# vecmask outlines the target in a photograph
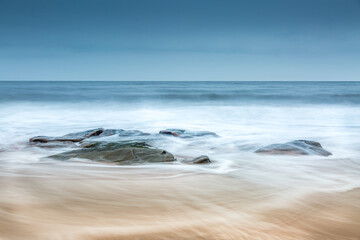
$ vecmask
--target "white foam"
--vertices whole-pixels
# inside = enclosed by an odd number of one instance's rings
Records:
[[[30,137],[37,135],[58,135],[100,127],[111,128],[134,129],[155,134],[161,129],[170,128],[181,128],[198,131],[203,130],[215,132],[222,137],[216,138],[209,137],[189,139],[182,139],[169,137],[157,142],[158,146],[171,152],[180,159],[196,157],[203,154],[207,155],[215,162],[211,165],[201,166],[177,164],[162,164],[143,166],[130,166],[130,168],[167,168],[173,170],[175,176],[189,171],[231,175],[269,184],[278,184],[286,186],[297,184],[319,188],[324,187],[336,189],[360,187],[359,178],[360,127],[357,120],[360,119],[360,109],[355,106],[324,106],[319,105],[291,106],[263,106],[259,105],[245,106],[202,106],[134,105],[126,106],[114,103],[105,105],[93,103],[72,104],[48,103],[12,103],[0,105],[0,126],[4,126],[0,132],[0,149],[6,151],[0,153],[1,166],[23,167],[28,163],[38,163],[44,157],[59,150],[50,150],[27,148],[26,143]],[[256,148],[269,144],[286,142],[297,139],[306,139],[319,141],[328,150],[334,154],[330,158],[309,156],[301,157],[269,157],[253,154]],[[110,167],[125,168],[117,166]]]

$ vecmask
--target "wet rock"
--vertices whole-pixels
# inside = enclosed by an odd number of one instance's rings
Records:
[[[167,135],[178,136],[184,133],[185,131],[186,130],[170,129],[166,129],[168,130],[163,130],[159,131],[159,134]]]
[[[211,163],[211,161],[208,156],[204,155],[202,155],[198,157],[188,161],[184,161],[184,163],[191,164],[204,164]]]
[[[133,130],[115,129],[106,129],[97,137],[105,137],[115,135],[117,135],[121,137],[136,136],[146,136],[150,135],[149,133],[145,133],[141,131],[137,130]]]
[[[48,142],[30,142],[30,145],[34,145],[38,147],[47,148],[69,148],[78,147],[78,146],[75,142],[69,141],[50,141]]]
[[[151,148],[152,146],[145,142],[137,141],[130,141],[110,142],[106,142],[95,141],[91,142],[85,142],[79,146],[82,148],[86,148],[91,149],[95,151],[112,150],[114,150],[120,148],[132,147],[141,148]]]
[[[306,140],[296,140],[291,142],[280,144],[273,144],[259,149],[254,152],[256,153],[274,155],[314,155],[327,156],[332,155],[331,153],[322,148],[321,144],[318,142]]]
[[[131,136],[148,136],[152,134],[141,132],[143,131],[135,130],[120,130],[118,133],[119,136],[124,136],[122,137]]]
[[[128,137],[134,137],[134,138],[142,136],[147,136],[151,134],[140,132],[142,131],[134,130],[113,129],[109,129],[97,128],[99,129],[94,129],[86,131],[74,133],[70,133],[63,136],[54,137],[44,136],[38,136],[34,137],[29,140],[30,144],[35,145],[41,147],[49,148],[62,147],[76,147],[76,143],[87,141],[92,141],[98,138],[107,137],[117,135],[126,139]]]
[[[88,138],[101,135],[104,131],[104,129],[102,128],[97,128],[99,129],[94,129],[86,131],[74,133],[67,134],[63,136],[57,137],[42,136],[38,136],[31,138],[30,138],[29,142],[38,143],[45,143],[58,141],[56,142],[79,142],[87,138]]]
[[[122,165],[136,164],[143,163],[157,163],[170,162],[175,161],[174,156],[170,153],[164,150],[151,148],[149,145],[143,142],[116,143],[112,142],[108,143],[100,142],[95,142],[81,149],[66,152],[50,156],[48,157],[60,160],[67,160],[75,158],[80,158],[87,159],[95,161],[116,163]]]
[[[159,131],[159,134],[165,135],[169,135],[184,138],[189,138],[196,137],[209,136],[218,137],[218,135],[216,133],[208,131],[189,131],[181,129],[167,129]]]
[[[122,129],[119,130],[115,129],[104,129],[102,133],[97,136],[100,137],[106,137],[111,136],[116,134],[120,131],[122,131]]]

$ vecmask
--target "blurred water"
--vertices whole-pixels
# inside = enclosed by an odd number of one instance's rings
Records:
[[[298,181],[305,180],[319,183],[319,187],[335,187],[351,188],[359,186],[359,179],[360,127],[360,83],[356,82],[0,82],[0,148],[4,151],[0,160],[3,164],[38,163],[44,156],[49,155],[49,150],[33,149],[26,148],[26,143],[33,135],[60,135],[99,127],[110,128],[135,129],[154,134],[164,128],[182,128],[190,130],[206,130],[216,132],[221,138],[180,139],[167,138],[157,142],[157,146],[165,149],[180,157],[195,157],[202,154],[209,155],[216,163],[207,167],[192,167],[186,166],[186,170],[205,171],[221,174],[233,174],[269,184],[282,184],[291,185]],[[253,153],[257,148],[269,144],[286,142],[297,139],[306,139],[318,141],[328,150],[334,154],[329,158],[309,156],[299,158],[289,157],[272,157],[260,156]],[[183,169],[184,165],[170,167]],[[163,166],[150,165],[154,168]]]
[[[68,222],[71,218],[77,224],[91,221],[97,231],[103,227],[106,235],[125,231],[125,239],[130,239],[127,233],[132,229],[127,225],[129,220],[135,231],[143,231],[147,234],[147,226],[171,229],[171,233],[186,236],[176,226],[188,226],[190,218],[195,226],[213,224],[212,230],[205,228],[207,232],[231,237],[214,239],[291,239],[316,239],[306,237],[312,230],[297,228],[282,228],[286,233],[279,232],[277,223],[251,219],[260,213],[264,215],[267,210],[295,202],[300,207],[295,211],[304,216],[304,211],[317,212],[319,226],[339,226],[339,222],[328,224],[343,216],[342,223],[357,229],[358,218],[347,218],[359,212],[357,207],[340,208],[332,216],[319,211],[319,206],[330,208],[321,198],[306,205],[299,200],[299,196],[320,192],[325,193],[355,190],[346,201],[353,203],[358,196],[360,183],[360,83],[356,82],[0,82],[0,189],[1,193],[0,208],[5,209],[0,224],[11,237],[16,236],[15,226],[22,226],[18,233],[33,239],[52,239],[60,234],[77,234],[78,229]],[[202,130],[216,132],[220,137],[206,137],[183,139],[174,137],[156,136],[156,146],[173,153],[178,160],[196,157],[203,154],[208,155],[213,161],[212,165],[182,165],[180,161],[170,164],[154,164],[131,166],[120,166],[100,164],[87,161],[81,162],[61,162],[43,158],[67,149],[44,149],[27,146],[28,138],[38,135],[57,136],[99,127],[141,130],[156,135],[160,129],[179,128],[196,131]],[[325,149],[333,153],[331,157],[311,156],[266,156],[253,153],[257,148],[270,144],[290,141],[304,139],[319,141]],[[281,224],[293,223],[295,213],[291,210],[282,217]],[[322,231],[321,239],[345,239],[340,231],[334,236]],[[201,239],[201,232],[196,231],[184,239]],[[108,228],[121,225],[121,230],[113,231]],[[90,234],[88,224],[81,233]],[[43,215],[43,222],[32,219]],[[266,233],[270,224],[276,229]],[[205,212],[209,215],[208,219],[200,218]],[[234,222],[241,222],[241,226],[233,226]],[[248,229],[256,229],[256,235]],[[354,229],[352,237],[359,232]],[[23,209],[14,212],[10,209]]]

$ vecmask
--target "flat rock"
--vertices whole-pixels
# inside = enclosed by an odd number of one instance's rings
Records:
[[[112,142],[94,141],[92,142],[85,142],[80,145],[81,148],[92,149],[90,150],[95,151],[114,150],[120,148],[132,147],[141,148],[151,148],[152,146],[145,142],[139,141],[126,141]]]
[[[167,129],[159,131],[159,134],[166,135],[167,135],[184,138],[200,137],[205,136],[209,136],[218,137],[218,135],[216,133],[208,131],[189,131],[182,129]]]
[[[29,142],[37,143],[41,143],[56,142],[54,141],[61,142],[79,142],[87,138],[88,138],[101,135],[104,131],[104,129],[102,128],[97,128],[99,129],[94,129],[81,132],[74,133],[70,133],[62,136],[56,137],[42,136],[38,136],[31,138],[30,138]]]
[[[75,143],[77,142],[69,141],[50,141],[48,142],[30,142],[30,145],[34,145],[38,147],[45,148],[75,148],[79,146]]]
[[[78,146],[75,143],[86,141],[91,141],[98,138],[107,137],[116,135],[122,138],[126,138],[131,137],[137,138],[145,136],[149,136],[150,134],[135,130],[111,129],[96,128],[96,129],[88,130],[83,132],[71,133],[61,136],[56,137],[44,136],[37,136],[29,139],[29,143],[41,147],[51,148],[60,147],[74,147]]]
[[[48,157],[60,160],[69,160],[75,158],[80,158],[87,159],[95,161],[116,163],[120,165],[125,165],[145,163],[157,163],[170,162],[175,161],[174,156],[170,153],[164,150],[151,148],[145,143],[140,142],[134,143],[135,142],[129,143],[109,143],[99,142],[97,143],[91,143],[94,145],[88,145],[81,149],[66,152],[50,156]]]
[[[185,161],[184,162],[184,163],[191,164],[204,164],[211,163],[211,161],[208,156],[204,155],[202,155],[198,157],[191,160]]]
[[[312,141],[306,140],[297,140],[286,143],[280,144],[273,144],[259,149],[254,152],[256,153],[274,155],[314,155],[327,156],[332,155],[332,154],[324,149],[323,148],[319,142]]]
[[[118,130],[117,134],[120,136],[124,136],[122,137],[129,136],[148,136],[152,134],[141,132],[143,131],[135,130],[126,130],[120,129],[122,130]]]

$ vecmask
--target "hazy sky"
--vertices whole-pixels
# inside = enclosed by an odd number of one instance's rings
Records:
[[[0,80],[220,80],[360,80],[360,0],[191,0],[0,0]]]

